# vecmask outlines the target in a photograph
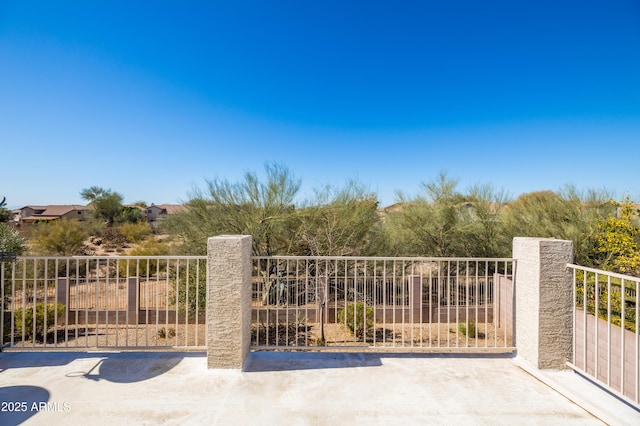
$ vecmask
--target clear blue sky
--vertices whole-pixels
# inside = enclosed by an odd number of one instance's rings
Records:
[[[460,180],[460,189],[475,183],[491,183],[513,195],[572,183],[581,188],[604,188],[640,199],[640,4],[637,0],[579,1],[316,1],[101,2],[81,1],[0,1],[0,195],[5,195],[9,205],[81,203],[80,190],[96,184],[123,193],[127,202],[172,203],[187,199],[190,190],[217,176],[236,181],[247,171],[261,171],[266,161],[287,164],[303,182],[302,197],[316,187],[356,178],[378,193],[382,206],[395,202],[395,189],[414,194],[442,170]]]

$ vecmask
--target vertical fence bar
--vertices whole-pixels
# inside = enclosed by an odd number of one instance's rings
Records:
[[[488,267],[486,273],[486,287],[487,297],[485,302],[488,310],[488,306],[490,302],[494,308],[495,313],[495,283],[490,282],[492,274]],[[494,342],[493,347],[498,347],[498,331],[495,319],[494,317],[493,326]],[[498,261],[494,261],[492,270],[495,274],[498,270]],[[488,324],[488,312],[484,321]]]
[[[195,319],[195,345],[198,346],[199,340],[199,333],[200,329],[199,324],[199,306],[200,300],[199,302],[200,282],[200,261],[198,258],[196,261],[196,288]]]
[[[572,269],[573,273],[573,313],[572,317],[573,323],[573,342],[572,361],[573,365],[577,365],[576,362],[576,351],[578,350],[578,346],[576,328],[576,317],[578,314],[577,308],[576,308],[578,300],[577,301],[578,287],[578,282],[577,278],[576,269],[574,268]],[[611,346],[609,346],[609,355],[611,352]]]
[[[587,271],[584,271],[583,278],[583,329],[584,327],[583,334],[583,359],[584,369],[586,372],[588,368],[587,359],[587,314],[588,306],[587,302],[588,296],[587,275]]]
[[[635,356],[635,401],[637,405],[640,401],[640,304],[638,300],[639,288],[640,287],[638,282],[635,282],[635,321],[635,341],[636,345]]]
[[[15,326],[16,328],[15,319],[15,305],[16,283],[16,277],[17,267],[18,263],[16,262],[12,269],[12,303],[11,301],[12,312],[10,321],[10,325],[11,329],[10,347],[13,347],[15,343]]]
[[[461,286],[459,277],[460,275],[460,265],[459,261],[455,261],[455,288],[454,293],[455,315],[456,325],[454,329],[455,336],[456,342],[456,347],[459,347],[460,339],[459,335],[460,325],[459,311],[460,295],[460,286]]]
[[[289,278],[289,259],[287,259],[284,264],[285,269],[282,286],[283,299],[283,306],[285,310],[285,343],[284,341],[285,346],[289,346],[289,334],[290,330],[289,323],[290,325],[289,316],[289,296],[288,292]]]
[[[611,307],[611,276],[608,276],[607,285],[608,298],[607,305],[607,361],[607,386],[611,386],[611,361],[612,357],[611,348],[611,331],[612,333],[611,324],[612,324],[611,317],[612,312]]]
[[[308,282],[308,276],[305,276],[304,293],[305,297],[304,308],[304,321],[301,321],[299,308],[300,302],[300,296],[299,259],[295,259],[295,264],[295,306],[296,328],[295,332],[296,336],[296,345],[299,337],[297,335],[299,325],[304,325],[304,330],[305,346],[309,346],[308,333],[309,316],[308,311],[308,303],[307,299],[309,283]],[[318,291],[318,285],[319,273],[316,267],[315,291],[316,297],[317,300]],[[316,301],[316,305],[319,305],[319,300]],[[319,322],[317,317],[315,322]]]
[[[43,310],[44,314],[43,323],[43,345],[46,349],[48,338],[48,327],[51,325],[47,323],[48,299],[48,259],[44,259],[44,275],[43,279],[44,291],[44,296],[43,298],[44,306]],[[54,305],[54,319],[57,314],[57,305]],[[36,304],[37,302],[37,296],[36,298]],[[33,319],[36,320],[36,318]]]
[[[478,348],[479,346],[479,323],[478,319],[480,306],[479,308],[479,261],[476,260],[475,263],[474,292],[474,304],[476,331],[476,336],[475,347]],[[487,337],[485,328],[485,342]],[[506,317],[506,309],[505,311],[505,319]]]
[[[171,260],[167,259],[165,266],[165,329],[165,347],[169,345],[169,338],[170,340],[169,331],[169,307],[171,306],[169,296],[170,282]]]
[[[75,304],[74,308],[75,316],[74,329],[75,345],[76,349],[78,345],[79,335],[78,325],[79,319],[79,309],[78,302],[79,298],[77,293],[78,289],[79,267],[79,261],[77,258],[74,263],[75,269],[75,287],[74,285],[75,293],[74,300]],[[66,347],[68,347],[68,339],[69,341],[68,332],[68,325],[65,329],[65,333]],[[67,271],[71,272],[71,265],[69,260],[67,260]],[[67,325],[68,323],[68,319],[69,311],[67,308]],[[71,290],[69,287],[69,296],[72,294]],[[69,298],[69,304],[71,306],[70,297]],[[70,286],[70,281],[68,285]]]
[[[120,288],[121,282],[120,271],[122,264],[121,258],[116,261],[116,282],[115,295],[116,301],[115,308],[115,326],[116,330],[115,335],[115,346],[119,348],[120,323],[120,315],[121,301]],[[127,277],[124,281],[126,282]]]
[[[451,263],[450,259],[447,263],[447,276],[446,280],[447,288],[447,328],[450,328],[451,324],[451,302],[452,298],[451,283],[452,278],[451,275]],[[447,347],[451,349],[451,332],[447,332]]]
[[[179,323],[178,325],[179,309],[180,303],[179,298],[180,276],[180,268],[181,264],[180,259],[176,259],[176,273],[175,296],[175,337],[174,346],[179,346]]]
[[[499,273],[501,271],[494,271],[493,276],[493,299],[495,304],[496,297],[496,293],[499,294],[502,290],[500,287],[502,284]],[[504,318],[506,322],[507,316],[507,308],[506,301],[500,298],[500,306],[498,307],[501,316],[504,311]],[[504,263],[504,277],[505,293],[506,295],[506,290],[507,278],[509,271],[509,267],[506,261]],[[504,332],[504,340],[502,346],[504,348],[506,348],[509,339],[507,333],[507,328],[505,323]],[[494,318],[492,323],[496,324],[496,319]]]
[[[407,298],[406,291],[407,283],[406,276],[405,271],[406,273],[406,267],[404,259],[401,264],[402,265],[401,278],[401,289],[402,311],[402,315],[401,317],[402,321],[401,335],[402,337],[401,344],[404,348],[405,344],[405,335],[406,331],[405,330]]]
[[[184,320],[185,322],[184,326],[185,334],[184,340],[185,339],[184,345],[187,346],[188,344],[188,328],[189,306],[189,298],[190,276],[190,260],[186,260],[186,270],[185,275],[186,279],[185,288],[185,316]]]
[[[442,306],[443,306],[446,294],[445,288],[443,280],[443,262],[437,259],[436,264],[436,273],[434,278],[431,272],[432,279],[435,280],[435,295],[436,309],[435,313],[436,317],[435,322],[436,320],[436,347],[441,347],[442,338],[441,333]]]
[[[109,347],[109,310],[110,292],[111,294],[110,287],[110,275],[109,270],[110,260],[106,258],[105,286],[105,295],[104,299],[105,303],[105,337],[106,339],[105,346]],[[96,314],[96,317],[98,317],[99,310]]]
[[[22,314],[23,312],[22,319],[21,329],[22,331],[21,342],[23,346],[25,345],[26,335],[25,331],[26,327],[26,298],[27,294],[26,283],[26,271],[27,265],[26,258],[23,262],[23,267],[21,271],[22,275],[22,298],[21,296],[22,302]]]
[[[621,345],[620,368],[620,374],[621,378],[620,382],[621,392],[623,395],[625,392],[625,352],[626,344],[625,340],[626,320],[625,312],[626,304],[626,281],[622,278],[621,285],[621,324],[620,331]],[[596,314],[596,321],[597,319],[597,312]]]
[[[145,314],[144,327],[144,336],[145,346],[149,345],[148,335],[149,313],[149,298],[150,270],[150,263],[149,259],[144,261],[144,299]],[[141,303],[138,303],[138,311],[141,307]],[[140,287],[138,287],[138,291],[140,291]],[[139,280],[139,286],[141,284]]]
[[[465,347],[469,347],[469,335],[471,331],[469,316],[469,262],[467,259],[466,263],[465,278],[465,312],[466,332]],[[477,342],[475,334],[477,330],[477,323],[475,328],[474,326],[474,337]]]
[[[382,260],[383,264],[382,290],[382,302],[383,324],[383,330],[385,330],[387,325],[386,326],[387,308],[387,277],[386,272],[387,264],[386,260]],[[382,341],[383,346],[386,345],[386,335],[387,333],[383,331],[382,337],[383,343]]]
[[[99,313],[98,311],[99,307],[100,286],[100,282],[99,269],[100,259],[97,257],[95,267],[95,304],[93,309],[95,316],[95,335],[96,347],[100,346],[99,345],[99,325],[98,321]]]
[[[4,338],[6,332],[5,327],[5,310],[9,308],[8,306],[5,306],[6,297],[5,292],[5,263],[0,261],[0,349],[1,351],[5,344],[5,336]],[[9,333],[13,333],[13,330],[9,328]]]
[[[420,341],[420,347],[424,347],[424,343],[423,324],[424,317],[423,310],[425,294],[424,293],[424,269],[423,271],[424,262],[419,262],[419,275],[420,273],[419,284],[420,291],[419,298],[419,309]],[[430,307],[430,301],[429,303],[429,309]]]
[[[368,329],[367,314],[368,303],[367,302],[367,280],[366,282],[367,276],[366,272],[367,270],[367,263],[366,258],[363,262],[363,286],[362,290],[363,294],[363,304],[364,308],[363,313],[364,337],[364,341],[367,342],[367,335],[369,331]],[[375,323],[373,327],[374,327],[373,331],[375,332]],[[375,306],[374,309],[375,311]]]
[[[433,321],[433,302],[434,298],[433,291],[433,264],[431,263],[429,264],[428,281],[428,303],[429,311],[428,309],[429,325],[428,330],[429,342],[428,347],[432,347],[432,342],[433,336],[432,338],[433,331],[432,333]]]
[[[489,347],[489,332],[488,315],[488,311],[489,299],[488,301],[489,285],[488,280],[490,265],[489,261],[485,261],[484,269],[484,273],[482,289],[482,301],[484,305],[485,331],[485,348]]]
[[[598,358],[599,356],[598,350],[599,344],[598,345],[599,338],[599,311],[600,307],[599,288],[599,274],[595,273],[594,293],[595,311],[595,319],[594,324],[595,336],[594,341],[596,342],[595,346],[594,367],[594,375],[598,380],[599,372]]]
[[[35,258],[32,263],[33,263],[33,293],[31,299],[33,318],[35,319],[37,314],[36,311],[37,290],[36,286],[37,280],[37,261]],[[35,347],[36,327],[38,321],[32,321],[33,323],[32,332],[31,347]]]

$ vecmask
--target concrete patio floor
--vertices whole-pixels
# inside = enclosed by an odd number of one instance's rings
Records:
[[[201,353],[124,353],[0,352],[0,409],[0,424],[107,424],[326,425],[510,424],[600,424],[604,422],[523,370],[510,355],[444,355],[369,353],[295,353],[257,352],[250,355],[244,372],[206,369],[206,355]],[[640,413],[594,386],[575,373],[551,373],[552,381],[562,383],[578,394],[582,388],[595,393],[598,405],[592,412],[608,412],[607,423],[640,424]],[[14,411],[26,407],[25,411]]]

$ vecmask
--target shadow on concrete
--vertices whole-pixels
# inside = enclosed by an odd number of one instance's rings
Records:
[[[6,386],[0,388],[0,410],[0,424],[7,426],[19,425],[38,413],[42,403],[47,403],[50,398],[50,394],[46,389],[35,386]]]
[[[15,352],[9,353],[5,352],[0,355],[0,378],[2,372],[11,369],[42,367],[61,367],[70,364],[75,361],[81,361],[87,366],[80,371],[70,371],[63,373],[67,377],[84,377],[90,380],[97,381],[104,380],[116,383],[130,383],[148,380],[163,374],[174,368],[185,358],[198,357],[205,358],[207,354],[190,352],[123,352],[119,353],[101,352],[90,353],[84,352]]]
[[[199,353],[172,353],[138,352],[125,352],[127,353],[107,354],[97,354],[96,362],[91,368],[86,371],[79,371],[67,373],[66,377],[83,377],[90,380],[97,381],[105,380],[110,382],[119,383],[133,383],[147,380],[164,374],[178,365],[185,358],[190,357],[200,357],[204,358],[207,355]]]
[[[415,353],[371,352],[282,352],[256,351],[249,354],[243,370],[245,372],[261,372],[346,368],[369,367],[378,367],[383,365],[383,358],[389,358],[420,359],[429,358],[433,359],[440,358],[510,359],[516,356],[511,353],[485,354],[437,354]]]
[[[85,352],[55,352],[36,351],[32,352],[4,352],[0,353],[0,373],[10,368],[50,367],[66,365],[77,359],[89,357],[93,355]]]
[[[243,371],[248,372],[284,371],[318,369],[346,368],[365,367],[374,367],[382,365],[380,358],[368,353],[310,352],[252,352],[247,359]]]

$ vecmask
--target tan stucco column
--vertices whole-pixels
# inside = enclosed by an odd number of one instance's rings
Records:
[[[573,301],[571,275],[566,266],[573,261],[573,242],[569,241],[543,238],[518,238],[513,240],[513,256],[516,260],[516,310],[515,314],[516,328],[516,343],[518,358],[538,369],[564,369],[572,354],[572,309]]]
[[[249,352],[251,327],[251,273],[252,267],[251,258],[252,236],[216,236],[208,239],[207,286],[206,313],[207,335],[207,368],[242,369]]]

